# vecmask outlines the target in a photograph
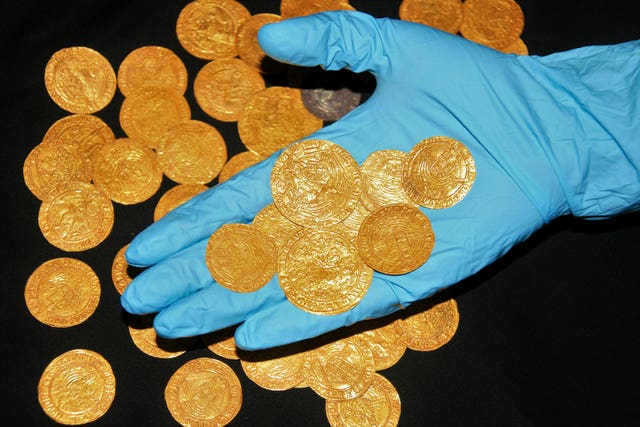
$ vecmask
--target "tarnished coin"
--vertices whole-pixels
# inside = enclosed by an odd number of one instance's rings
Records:
[[[116,76],[113,68],[107,59],[100,53],[87,47],[79,46],[60,49],[51,56],[45,67],[45,86],[50,97],[57,105],[66,111],[77,114],[90,114],[98,111],[107,106],[114,96],[116,88]]]
[[[228,58],[232,58],[238,55],[236,37],[239,28],[245,20],[249,18],[251,14],[245,6],[236,0],[208,0],[206,1],[193,1],[187,4],[180,12],[177,20],[176,29],[177,38],[182,47],[189,53],[198,58],[209,60]]]
[[[403,356],[407,348],[403,330],[399,319],[392,322],[362,331],[357,335],[369,343],[374,358],[376,371],[383,370],[395,365]]]
[[[265,389],[279,391],[291,389],[299,385],[305,378],[309,364],[308,352],[301,352],[286,354],[281,354],[277,350],[271,349],[253,352],[242,356],[240,360],[241,366],[247,377],[259,386]]]
[[[242,394],[241,383],[233,370],[223,362],[212,358],[202,357],[188,361],[175,371],[168,381],[164,391],[165,400],[169,411],[175,420],[183,426],[224,426],[234,419],[240,410],[242,403]]]
[[[109,409],[115,397],[116,389],[116,380],[109,362],[101,355],[93,351],[85,349],[73,349],[62,354],[53,359],[44,370],[38,384],[38,400],[45,413],[56,422],[67,425],[76,425],[89,423],[103,416]]]
[[[279,257],[278,277],[282,288],[288,300],[301,309],[308,312],[327,315],[344,312],[356,306],[364,296],[372,281],[373,271],[361,259],[355,246],[347,236],[326,230],[305,228],[292,237],[288,245],[283,248]]]
[[[280,5],[280,13],[283,18],[288,18],[300,16],[304,16],[325,11],[340,10],[355,10],[355,8],[349,4],[349,0],[318,0],[310,1],[288,0],[281,0]]]
[[[420,23],[426,25],[454,34],[458,33],[463,19],[462,0],[402,0],[399,9],[399,17],[403,20]]]
[[[529,55],[528,48],[520,36],[515,42],[499,50],[505,53],[511,53],[519,55]]]
[[[360,170],[356,162],[346,150],[338,145],[329,141],[312,139],[299,142],[286,149],[274,164],[271,176],[271,188],[275,205],[285,217],[298,224],[310,227],[325,227],[342,221],[352,213],[359,201],[361,193],[361,183]]]
[[[68,181],[58,185],[48,193],[39,210],[38,223],[42,233],[48,242],[60,249],[71,252],[87,250],[100,244],[111,232],[114,222],[114,209],[111,200],[92,184],[76,181]]]
[[[459,315],[457,303],[453,298],[449,300],[439,303],[426,310],[408,316],[408,317],[401,319],[401,325],[403,330],[406,343],[408,348],[418,351],[430,351],[438,349],[450,341],[454,336],[459,324]]]
[[[208,189],[209,187],[203,184],[178,184],[168,190],[161,196],[156,205],[153,216],[155,222],[157,221],[169,212],[192,198],[196,195]]]
[[[245,105],[252,96],[265,88],[265,82],[259,71],[237,58],[213,60],[202,67],[196,76],[194,83],[194,94],[196,101],[205,113],[218,120],[228,122],[237,121]]]
[[[253,292],[265,285],[273,276],[277,269],[277,249],[269,236],[258,228],[248,224],[224,224],[210,236],[206,250],[206,263],[213,278],[222,286],[236,292]]]
[[[516,1],[512,0],[464,0],[463,5],[463,20],[460,29],[460,34],[471,41],[500,50],[516,42],[522,33],[524,26],[524,13]]]
[[[381,207],[373,211],[363,222],[358,233],[357,244],[359,253],[365,263],[375,270],[383,273],[392,275],[405,274],[418,268],[427,261],[433,249],[434,243],[434,233],[429,219],[418,208],[402,204],[393,204]]]
[[[244,151],[231,156],[220,172],[218,179],[218,184],[226,181],[234,175],[239,172],[257,163],[263,159],[263,157],[251,151]]]
[[[325,121],[337,121],[355,108],[360,104],[363,95],[346,87],[336,89],[316,88],[305,88],[301,89],[302,101],[306,108],[317,117]]]
[[[160,141],[156,151],[158,161],[165,175],[175,182],[182,184],[206,184],[212,181],[220,172],[227,160],[227,150],[225,140],[218,130],[210,124],[196,120],[188,120],[171,125]]]
[[[148,199],[156,193],[160,187],[163,177],[163,173],[155,153],[141,142],[128,138],[118,138],[112,142],[103,145],[94,155],[93,159],[95,163],[93,180],[96,187],[102,191],[113,201],[125,205],[140,203]]]
[[[170,49],[160,46],[142,46],[130,52],[121,63],[118,69],[117,80],[119,88],[123,95],[127,96],[142,87],[149,86],[165,87],[176,91],[181,95],[185,93],[188,82],[188,75],[186,67],[180,57]]]
[[[216,333],[204,335],[203,340],[208,349],[215,354],[226,359],[233,360],[241,359],[238,353],[238,348],[235,343],[235,339],[233,335],[226,337],[222,337]]]
[[[396,203],[401,203],[418,206],[408,196],[404,190],[402,180],[404,163],[407,156],[405,152],[398,150],[392,150],[378,150],[371,153],[365,160],[360,167],[362,179],[363,194],[362,201],[370,211],[385,205]]]
[[[40,265],[29,277],[25,286],[24,295],[27,307],[32,315],[39,321],[49,326],[62,328],[78,325],[90,317],[95,311],[99,303],[101,292],[99,279],[91,267],[82,261],[71,258],[63,257],[49,260]]]
[[[258,13],[251,16],[239,27],[237,35],[237,45],[239,57],[246,63],[263,73],[272,73],[282,71],[284,64],[273,59],[266,55],[260,46],[257,39],[257,33],[262,26],[268,23],[280,22],[281,18],[279,15],[270,13]]]
[[[191,111],[187,99],[174,90],[168,88],[147,86],[136,90],[126,97],[121,106],[119,117],[120,125],[128,137],[143,142],[150,148],[155,149],[168,129],[174,124],[191,119]]]
[[[124,291],[128,286],[132,280],[128,272],[129,265],[126,260],[125,253],[130,244],[126,244],[118,250],[112,262],[111,275],[113,284],[118,293],[122,295]]]
[[[156,358],[167,359],[178,357],[183,354],[196,343],[198,337],[190,337],[175,339],[168,339],[158,336],[153,326],[153,320],[156,315],[147,315],[145,316],[136,316],[135,320],[128,325],[128,330],[133,343],[139,350],[148,355]]]
[[[454,205],[464,198],[469,191],[475,179],[476,173],[475,163],[469,150],[460,141],[444,136],[434,136],[421,141],[408,153],[403,170],[403,186],[408,196],[416,203],[427,208],[436,209],[446,208]]]
[[[266,233],[272,240],[276,247],[280,251],[284,247],[293,235],[302,229],[302,227],[286,218],[277,208],[274,204],[269,204],[259,211],[254,218],[252,225],[253,225]]]
[[[242,110],[237,123],[239,135],[244,145],[250,150],[261,156],[265,157],[290,144],[322,128],[324,122],[307,110],[302,101],[300,89],[278,86],[271,86],[252,95]]]
[[[375,373],[372,378],[370,387],[361,396],[348,400],[326,400],[325,407],[327,418],[331,427],[394,427],[398,425],[401,412],[401,402],[398,392],[391,382],[380,374]]]

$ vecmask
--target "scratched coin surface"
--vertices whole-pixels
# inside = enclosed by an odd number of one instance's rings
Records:
[[[188,75],[186,67],[180,57],[170,49],[162,46],[142,46],[130,52],[123,60],[118,68],[117,79],[118,86],[123,95],[127,96],[143,86],[156,86],[165,87],[176,91],[180,94],[185,94],[188,82]]]
[[[446,208],[454,205],[464,198],[469,191],[475,179],[476,173],[476,166],[470,151],[460,141],[444,136],[434,136],[421,141],[413,147],[407,156],[403,170],[403,186],[408,196],[416,203],[427,208],[436,209]]]
[[[346,87],[334,89],[320,88],[305,88],[301,89],[302,100],[304,105],[311,113],[325,121],[334,121],[338,120],[361,104],[362,94]]]
[[[325,407],[327,418],[331,427],[394,427],[398,425],[401,412],[401,401],[398,392],[391,382],[379,373],[374,373],[369,387],[361,396],[347,400],[326,400]]]
[[[99,303],[101,291],[99,279],[91,267],[82,261],[66,257],[52,259],[43,263],[30,275],[25,286],[24,295],[27,307],[32,315],[41,322],[52,327],[64,328],[78,325],[90,317],[95,311]]]
[[[400,5],[399,10],[399,17],[403,20],[420,23],[426,25],[454,34],[458,33],[463,19],[462,0],[403,0]]]
[[[240,138],[243,144],[250,150],[261,156],[265,157],[290,144],[322,128],[324,122],[307,110],[302,100],[300,89],[280,86],[270,86],[252,95],[245,105],[238,119],[237,125]]]
[[[391,204],[375,209],[363,222],[358,233],[357,244],[359,253],[365,263],[375,270],[383,273],[392,275],[405,274],[418,268],[427,261],[433,249],[435,238],[431,223],[427,216],[415,207],[402,204]]]
[[[190,337],[174,339],[168,339],[158,336],[153,326],[153,321],[155,314],[138,316],[128,324],[128,330],[133,343],[142,352],[152,357],[163,359],[168,359],[177,357],[183,354],[195,344],[198,338],[194,336]]]
[[[404,163],[407,155],[404,151],[388,149],[374,151],[367,157],[360,167],[361,171],[363,191],[362,201],[370,211],[385,205],[396,203],[401,203],[418,206],[408,196],[404,190],[402,180]]]
[[[227,424],[237,416],[242,404],[242,391],[239,379],[233,370],[223,362],[212,358],[202,357],[190,360],[177,369],[168,381],[164,391],[165,401],[169,411],[175,420],[183,426],[222,426]]]
[[[236,36],[239,28],[245,20],[249,18],[251,14],[245,6],[236,0],[208,0],[206,1],[193,1],[187,4],[180,12],[177,20],[176,31],[178,41],[186,51],[198,58],[209,60],[228,58],[232,58],[238,55]]]
[[[303,227],[291,221],[282,214],[273,203],[266,206],[257,213],[252,223],[256,227],[265,232],[272,240],[276,247],[280,251],[284,247],[293,235],[302,229]]]
[[[44,76],[46,89],[53,102],[66,111],[77,114],[88,114],[96,112],[107,106],[113,98],[116,88],[116,75],[112,66],[102,54],[90,48],[82,46],[62,48],[55,52],[46,63]]]
[[[258,228],[248,224],[224,224],[210,236],[206,249],[206,263],[213,278],[222,286],[236,292],[253,292],[265,285],[273,276],[277,269],[277,249],[269,236]]]
[[[438,349],[450,341],[456,333],[459,323],[459,315],[457,303],[454,299],[452,299],[436,304],[430,308],[408,316],[400,320],[403,330],[406,343],[408,348],[417,351],[430,351]]]
[[[206,184],[212,181],[220,172],[227,160],[227,150],[225,140],[219,131],[210,124],[197,120],[188,120],[171,125],[160,141],[156,151],[158,161],[165,175],[174,182],[181,184]]]
[[[238,54],[241,60],[263,73],[271,73],[278,72],[283,70],[283,63],[275,60],[266,55],[260,46],[257,39],[257,33],[262,26],[268,23],[280,22],[281,18],[279,15],[270,13],[258,13],[251,16],[239,27],[237,35],[237,42]]]
[[[243,151],[230,157],[223,167],[218,177],[218,183],[224,182],[239,172],[257,163],[263,159],[263,157],[251,151]]]
[[[157,192],[162,182],[163,174],[156,153],[142,143],[130,138],[118,138],[112,142],[102,145],[93,158],[95,162],[93,180],[96,187],[102,191],[113,201],[125,205],[140,203],[147,200]]]
[[[312,139],[299,142],[286,149],[275,162],[271,175],[271,188],[275,206],[290,220],[301,225],[311,227],[322,227],[338,223],[351,214],[358,204],[361,193],[361,181],[360,170],[356,162],[347,151],[338,145],[329,141]]]
[[[196,195],[208,189],[209,187],[203,184],[178,184],[166,191],[159,199],[154,210],[153,219],[157,221],[169,212],[192,198]]]
[[[116,254],[112,262],[111,275],[113,284],[118,293],[122,294],[126,288],[131,283],[132,279],[128,272],[129,265],[126,260],[125,253],[129,245],[130,244],[126,244],[120,248]]]
[[[402,357],[407,349],[403,331],[399,319],[392,322],[379,326],[364,330],[358,334],[361,338],[369,343],[374,358],[376,371],[384,370],[396,364]]]
[[[288,0],[281,0],[280,5],[280,15],[284,18],[288,18],[300,16],[304,16],[325,11],[340,10],[355,10],[355,8],[349,4],[349,0],[318,0],[310,1]]]
[[[522,33],[524,26],[524,13],[516,1],[512,0],[464,0],[463,5],[463,18],[460,30],[462,36],[470,40],[499,50],[515,43]]]
[[[78,181],[69,181],[57,185],[47,196],[40,206],[38,217],[38,223],[42,233],[48,242],[60,249],[71,252],[87,250],[99,245],[111,232],[114,222],[114,209],[111,200],[103,193],[91,184]]]
[[[60,424],[71,425],[85,424],[93,421],[104,415],[110,407],[115,397],[116,389],[116,380],[112,369],[108,361],[99,353],[85,349],[73,349],[61,354],[53,359],[45,368],[38,383],[38,400],[44,412],[52,419]]]
[[[309,364],[308,354],[305,352],[301,352],[286,354],[280,354],[277,350],[271,349],[266,350],[254,351],[242,356],[240,360],[241,366],[244,372],[250,380],[264,389],[280,391],[287,390],[296,387],[304,380]]]
[[[279,257],[278,276],[280,285],[289,301],[302,310],[317,314],[334,314],[344,312],[356,306],[364,296],[372,281],[373,270],[367,266],[358,254],[357,249],[348,236],[327,230],[305,228],[293,236],[288,244],[282,250]]]

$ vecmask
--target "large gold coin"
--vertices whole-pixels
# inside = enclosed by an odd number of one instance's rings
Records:
[[[290,144],[322,128],[324,122],[307,110],[302,100],[300,89],[278,86],[271,86],[252,95],[242,110],[237,123],[239,135],[244,145],[250,150],[261,156],[265,157]]]
[[[365,263],[375,270],[387,274],[393,275],[404,274],[419,268],[430,257],[434,244],[434,234],[429,219],[417,208],[402,204],[394,204],[381,207],[372,212],[363,222],[358,233],[357,244],[359,253]]]
[[[103,193],[91,184],[77,181],[70,181],[57,185],[47,196],[39,208],[38,223],[42,233],[48,242],[60,249],[73,252],[87,250],[100,244],[111,232],[114,222],[114,209],[111,200]]]
[[[516,42],[522,33],[524,26],[524,14],[517,2],[513,0],[465,0],[463,4],[463,19],[460,30],[462,36],[474,42],[500,50]]]
[[[361,396],[348,400],[326,400],[325,407],[327,418],[331,427],[394,427],[398,425],[401,412],[401,402],[398,392],[391,382],[380,374],[375,373],[368,389]]]
[[[237,121],[245,105],[252,96],[266,87],[262,75],[254,68],[248,65],[240,59],[233,58],[212,61],[202,67],[196,76],[194,83],[194,94],[196,101],[203,111],[213,118],[225,122]]]
[[[402,357],[406,350],[406,342],[404,338],[404,333],[399,319],[390,323],[363,331],[358,334],[361,338],[369,343],[374,358],[376,371],[383,370],[395,365]]]
[[[325,227],[342,221],[352,213],[359,201],[361,190],[361,179],[358,165],[348,152],[337,144],[322,140],[306,140],[294,144],[283,152],[275,163],[271,175],[271,188],[275,205],[289,220],[301,225],[311,227]]]
[[[154,210],[153,217],[154,221],[157,221],[169,212],[192,198],[196,195],[208,189],[208,186],[201,184],[178,184],[165,192],[158,201]]]
[[[399,9],[399,17],[403,20],[420,23],[426,25],[454,34],[458,33],[463,19],[462,4],[462,0],[402,0]]]
[[[284,247],[293,235],[302,229],[302,227],[286,218],[277,208],[274,204],[269,204],[259,211],[254,218],[252,225],[267,233],[279,251]]]
[[[273,276],[277,269],[277,249],[268,235],[256,227],[248,224],[224,224],[210,236],[206,250],[206,263],[213,278],[222,286],[236,292],[253,292],[265,285]]]
[[[45,84],[48,94],[57,105],[66,111],[77,114],[88,114],[96,112],[107,106],[114,96],[116,88],[116,75],[109,61],[100,53],[87,47],[78,46],[60,49],[53,54],[47,63],[45,69]]]
[[[180,184],[206,184],[213,180],[220,172],[227,160],[227,150],[224,138],[216,128],[204,122],[196,120],[189,120],[180,122],[170,126],[162,138],[156,150],[157,158],[164,174],[170,179]]]
[[[237,34],[237,42],[238,54],[240,58],[249,65],[264,73],[270,73],[284,71],[284,64],[273,59],[266,55],[258,43],[257,36],[259,30],[263,25],[280,21],[281,17],[277,14],[265,13],[257,13],[248,18],[240,27]]]
[[[288,18],[313,14],[326,11],[341,10],[355,10],[355,8],[349,4],[349,0],[318,0],[310,1],[288,0],[281,0],[280,5],[280,13],[283,18]]]
[[[242,403],[242,391],[240,382],[234,371],[227,364],[212,358],[201,357],[188,361],[179,368],[175,372],[170,378],[164,390],[165,401],[171,414],[176,421],[183,426],[200,426],[204,427],[223,426],[233,420],[240,410]]]
[[[361,259],[355,246],[347,236],[326,230],[303,229],[291,238],[290,243],[282,249],[279,259],[278,275],[281,287],[290,302],[305,311],[318,314],[334,314],[344,312],[356,306],[364,296],[372,281],[373,271]]]
[[[207,0],[205,1],[192,1],[183,8],[179,14],[176,26],[176,33],[179,42],[185,50],[196,57],[209,60],[237,57],[236,36],[238,29],[247,18],[251,15],[247,8],[239,2],[234,0]]]
[[[58,356],[49,363],[43,372],[38,384],[38,400],[45,413],[52,419],[60,424],[71,425],[85,424],[93,421],[104,415],[110,407],[115,397],[116,389],[116,380],[109,362],[101,355],[93,351],[85,349],[73,349]]]
[[[113,284],[118,293],[122,295],[125,290],[131,282],[132,280],[128,272],[129,265],[126,260],[125,253],[130,244],[126,244],[118,250],[112,262],[111,275]]]
[[[101,292],[100,283],[96,274],[90,266],[80,260],[64,257],[52,259],[43,263],[30,275],[25,286],[24,295],[27,307],[32,315],[41,322],[49,326],[62,328],[78,325],[90,317],[95,311],[99,303]]]
[[[95,186],[102,191],[113,201],[125,205],[140,203],[148,199],[156,193],[160,187],[163,177],[162,171],[156,155],[153,151],[142,143],[129,138],[119,138],[110,143],[104,144],[95,154],[93,158],[95,163],[93,176]]]
[[[454,299],[450,299],[444,302],[439,303],[426,310],[408,316],[408,317],[401,319],[401,325],[403,329],[407,347],[413,350],[420,351],[430,351],[438,349],[450,341],[454,336],[459,324],[459,315],[457,303]]]
[[[121,63],[118,69],[117,80],[119,88],[123,95],[127,96],[142,87],[151,86],[165,87],[176,91],[181,95],[185,93],[188,82],[187,70],[181,59],[170,49],[160,46],[143,46],[130,52]]]
[[[128,325],[128,330],[133,343],[142,352],[152,357],[164,359],[168,359],[177,357],[183,354],[196,343],[198,337],[190,337],[175,339],[168,339],[158,336],[153,326],[154,313],[153,315],[137,316],[132,323]]]
[[[460,142],[452,138],[441,136],[434,136],[421,141],[408,153],[403,170],[403,186],[408,196],[416,203],[422,206],[433,209],[440,209],[452,206],[464,198],[469,191],[475,179],[476,173],[475,163],[469,150]]]
[[[236,154],[231,157],[223,167],[218,177],[218,183],[224,182],[239,172],[257,163],[264,158],[251,151],[245,151]]]
[[[248,353],[242,356],[240,360],[241,366],[247,377],[259,386],[265,389],[279,391],[287,390],[295,387],[302,383],[305,378],[309,365],[309,360],[308,353],[304,352],[300,352],[288,354],[281,354],[277,350],[271,349]]]
[[[361,171],[363,192],[362,201],[367,207],[371,211],[377,208],[388,204],[401,203],[418,206],[408,197],[403,187],[402,180],[403,168],[407,155],[405,152],[398,150],[378,150],[371,153],[365,160],[360,167]]]

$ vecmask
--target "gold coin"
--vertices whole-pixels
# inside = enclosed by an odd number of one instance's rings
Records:
[[[402,182],[402,176],[404,163],[407,156],[405,152],[398,150],[378,150],[371,153],[362,164],[360,168],[361,170],[363,193],[362,201],[370,211],[388,204],[401,203],[418,206],[408,196],[405,192]]]
[[[248,224],[224,224],[210,236],[206,250],[206,263],[213,278],[222,286],[236,292],[253,292],[265,285],[273,276],[277,269],[277,250],[270,237],[258,228]]]
[[[457,303],[453,298],[437,304],[428,309],[408,316],[408,317],[401,319],[401,325],[403,329],[407,347],[413,350],[420,351],[429,351],[436,350],[450,341],[457,330],[459,323],[459,315]]]
[[[121,127],[130,138],[143,142],[150,148],[155,149],[168,129],[174,124],[191,119],[191,111],[187,99],[174,90],[161,87],[153,87],[149,86],[138,89],[125,98],[121,106],[119,118]]]
[[[119,138],[110,143],[104,144],[95,154],[93,158],[95,163],[94,176],[94,185],[106,194],[112,201],[125,205],[140,203],[147,200],[157,192],[162,182],[163,174],[156,154],[149,148],[142,143],[129,138]]]
[[[115,288],[119,294],[123,294],[124,290],[128,287],[132,280],[128,272],[129,265],[126,260],[125,255],[126,251],[130,244],[126,244],[118,250],[112,262],[112,266],[111,273],[112,281]]]
[[[293,235],[302,229],[302,227],[286,218],[277,208],[274,204],[269,204],[259,211],[254,218],[252,225],[265,232],[272,240],[279,252],[282,249]]]
[[[357,244],[359,254],[367,265],[377,271],[387,274],[394,275],[405,274],[418,268],[428,260],[434,245],[434,234],[429,219],[417,208],[402,204],[393,204],[381,207],[372,212],[363,222],[358,233]]]
[[[257,36],[259,30],[264,24],[278,22],[282,19],[279,15],[270,13],[259,13],[251,16],[239,27],[237,35],[237,45],[239,57],[246,63],[263,73],[270,73],[284,71],[284,64],[273,59],[266,55],[258,43]]]
[[[375,364],[371,350],[366,342],[355,336],[335,341],[318,348],[312,352],[308,374],[306,379],[309,387],[322,397],[329,400],[338,400],[353,399],[365,393],[371,383],[375,373]]]
[[[247,148],[262,157],[266,157],[291,143],[304,137],[322,128],[324,122],[307,110],[303,103],[300,89],[278,86],[271,86],[252,95],[244,106],[237,123],[240,139]]]
[[[356,162],[347,151],[338,145],[329,141],[312,139],[299,142],[286,149],[274,164],[271,176],[271,188],[275,205],[289,220],[301,225],[311,227],[325,227],[342,221],[352,213],[359,201],[361,190],[360,170]]]
[[[130,52],[121,63],[118,69],[117,80],[118,86],[123,95],[127,96],[142,87],[151,86],[163,87],[177,91],[181,95],[185,93],[188,82],[188,75],[186,67],[178,55],[170,49],[160,46],[143,46]]]
[[[40,206],[38,218],[38,223],[42,233],[48,242],[60,249],[72,252],[90,249],[100,244],[111,232],[114,222],[114,208],[110,199],[92,184],[76,181],[69,181],[57,185],[47,196]]]
[[[517,2],[513,0],[464,0],[463,5],[463,19],[460,30],[462,36],[474,42],[500,50],[516,42],[522,33],[524,26],[524,14]]]
[[[287,19],[293,17],[304,16],[326,11],[341,10],[355,10],[355,8],[349,4],[348,0],[318,0],[310,1],[288,0],[281,0],[280,5],[280,13],[282,17]]]
[[[251,151],[245,151],[236,154],[231,157],[223,167],[218,177],[218,183],[224,182],[239,172],[261,161],[264,158]]]
[[[99,303],[101,291],[99,279],[91,267],[85,263],[76,259],[63,257],[49,260],[43,263],[30,275],[25,286],[24,295],[27,307],[32,315],[40,322],[53,327],[63,328],[78,325],[90,317],[95,311]]]
[[[346,235],[355,242],[362,223],[367,216],[371,213],[363,203],[359,202],[353,212],[346,218],[342,221],[328,228],[337,231]]]
[[[325,407],[327,418],[331,427],[394,427],[398,425],[401,412],[401,402],[398,392],[391,382],[380,374],[375,373],[372,378],[371,385],[361,396],[348,400],[326,400]]]
[[[288,354],[282,354],[276,349],[268,349],[249,353],[241,357],[240,361],[242,369],[249,379],[262,388],[269,390],[281,391],[290,389],[299,385],[305,378],[309,364],[308,352],[300,352]]]
[[[38,384],[38,399],[41,407],[49,417],[60,424],[71,425],[85,424],[93,421],[104,415],[110,407],[114,399],[116,390],[116,380],[109,362],[101,355],[93,351],[85,349],[73,349],[62,354],[53,359],[44,370]]]
[[[155,222],[157,221],[169,212],[192,198],[196,195],[208,189],[207,185],[199,184],[178,184],[168,190],[161,196],[156,205],[153,216]]]
[[[470,189],[475,179],[476,169],[473,158],[469,150],[460,142],[452,138],[441,136],[434,136],[421,141],[409,152],[403,169],[403,186],[408,196],[416,203],[427,208],[436,209],[446,208],[454,205],[464,198]]]
[[[524,41],[519,37],[516,41],[508,46],[501,49],[499,50],[505,53],[512,53],[518,55],[529,55],[528,48]]]
[[[374,358],[376,371],[383,370],[395,365],[403,356],[407,348],[403,330],[399,319],[387,324],[362,331],[358,334],[361,338],[369,343]]]
[[[205,1],[193,1],[187,4],[180,12],[177,20],[176,31],[178,41],[186,51],[198,58],[209,60],[237,57],[236,36],[238,29],[247,18],[251,15],[247,8],[239,2],[234,0],[207,0]]]
[[[183,426],[222,426],[227,424],[237,416],[242,404],[242,394],[241,383],[233,370],[223,362],[212,358],[202,357],[188,361],[175,371],[168,381],[164,391],[164,396],[168,409],[175,420]]]
[[[164,174],[173,181],[182,184],[206,184],[213,180],[220,172],[227,160],[227,150],[224,138],[216,128],[204,122],[196,120],[189,120],[180,122],[170,126],[162,138],[156,150],[157,158]]]
[[[237,121],[243,108],[253,94],[265,89],[265,82],[261,74],[254,68],[248,65],[240,59],[234,58],[214,60],[207,64],[197,73],[194,83],[194,94],[196,101],[205,113],[215,119],[226,122],[232,122]]]
[[[168,359],[177,357],[183,354],[196,343],[197,337],[191,337],[175,339],[168,339],[158,336],[153,326],[153,320],[156,315],[135,316],[134,324],[128,324],[128,330],[132,341],[136,347],[144,353],[155,358]]]
[[[116,88],[116,75],[109,61],[100,53],[87,47],[78,46],[60,49],[51,56],[45,67],[45,86],[50,97],[57,105],[66,111],[77,114],[88,114],[96,112],[107,106],[114,96]]]
[[[290,302],[305,311],[318,314],[334,314],[344,312],[356,306],[361,300],[371,284],[373,272],[361,259],[355,246],[347,236],[332,231],[308,229],[305,228],[292,237],[289,244],[283,248],[279,258],[278,275],[281,287]]]
[[[223,338],[217,333],[212,333],[203,337],[205,344],[210,351],[219,356],[231,360],[236,360],[240,359],[238,352],[238,348],[235,343],[235,339],[233,335],[229,337]]]
[[[429,26],[454,34],[458,33],[463,19],[462,4],[462,0],[402,0],[399,9],[399,17],[403,20],[420,23]]]

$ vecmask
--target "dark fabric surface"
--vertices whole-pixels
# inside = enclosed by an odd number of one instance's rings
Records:
[[[592,425],[638,425],[640,368],[640,321],[638,271],[639,215],[635,214],[598,222],[564,218],[548,225],[491,266],[446,291],[459,302],[460,326],[452,341],[437,351],[420,353],[408,350],[399,363],[381,373],[397,387],[402,403],[401,426]],[[168,47],[180,56],[191,72],[187,95],[195,118],[213,123],[226,137],[230,155],[243,150],[234,123],[221,123],[207,117],[195,104],[192,89],[193,77],[205,62],[191,56],[177,43],[175,21],[187,1],[65,1],[49,2],[20,2],[4,5],[1,29],[4,56],[2,68],[3,247],[2,324],[2,417],[19,426],[57,425],[40,409],[36,386],[45,367],[54,357],[75,347],[99,351],[111,364],[117,380],[116,398],[108,412],[91,426],[177,426],[167,409],[163,394],[167,380],[178,367],[195,357],[218,357],[205,348],[196,348],[173,360],[148,357],[132,344],[111,277],[111,263],[116,252],[152,221],[153,208],[162,194],[173,185],[166,177],[156,196],[136,206],[115,205],[115,226],[109,237],[95,249],[71,254],[55,248],[44,239],[36,222],[40,202],[28,191],[21,173],[26,154],[40,141],[51,124],[67,114],[47,96],[43,78],[45,63],[56,50],[72,46],[89,46],[102,53],[116,69],[124,57],[135,48],[153,44]],[[616,43],[640,38],[640,19],[630,3],[519,1],[525,15],[524,40],[532,54],[542,55],[584,45]],[[26,279],[42,261],[70,255],[90,264],[103,283],[99,309],[85,322],[70,328],[51,328],[32,318],[23,299]],[[243,387],[243,407],[230,426],[327,426],[323,400],[308,388],[278,392],[263,390],[246,378],[238,361],[226,361],[237,373]],[[397,17],[399,1],[351,0],[354,8],[378,16]],[[125,136],[117,121],[122,95],[118,92],[109,106],[96,114],[111,126],[118,137]],[[242,1],[252,13],[279,13],[278,1]]]

